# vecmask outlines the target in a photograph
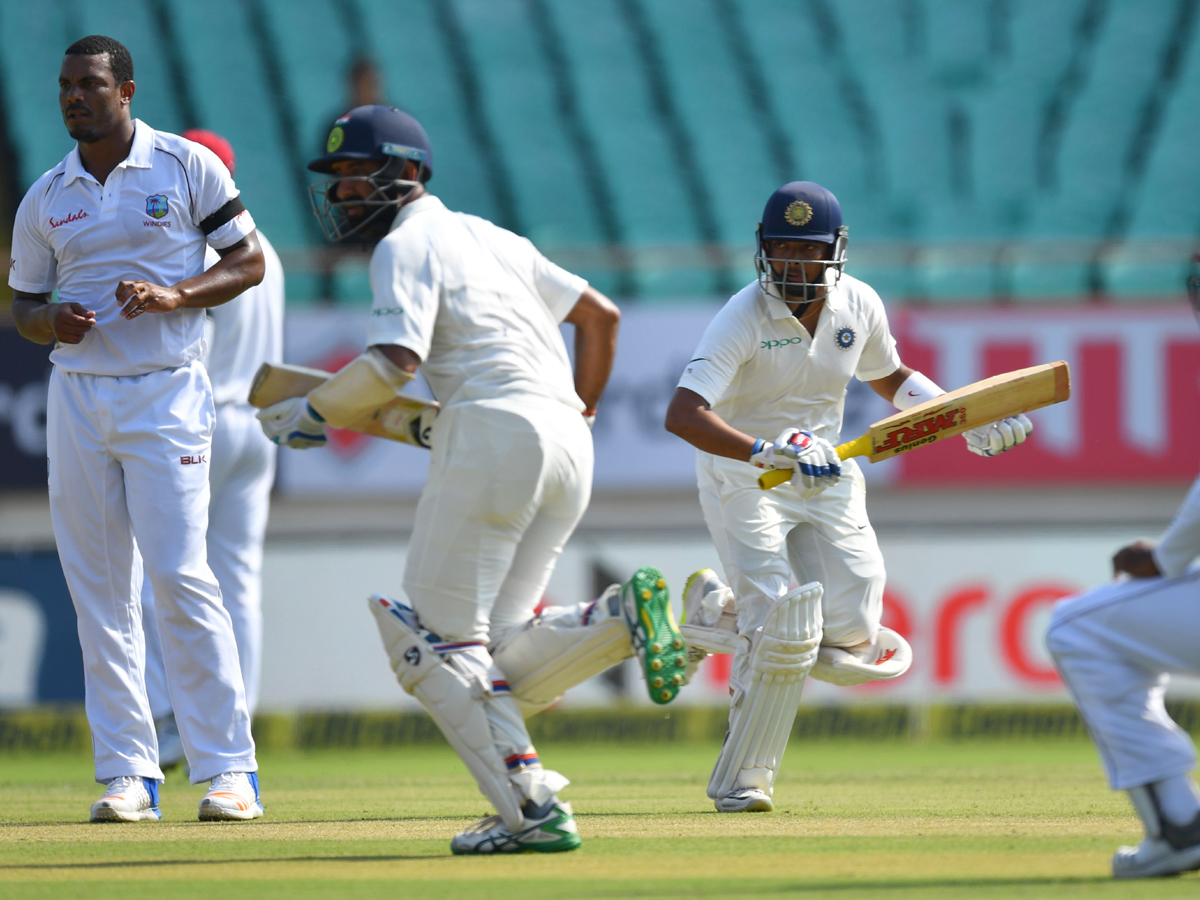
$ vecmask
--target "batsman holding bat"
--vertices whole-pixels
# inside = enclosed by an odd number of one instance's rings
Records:
[[[401,110],[370,104],[336,119],[324,155],[309,167],[333,177],[314,187],[314,206],[330,239],[353,237],[376,244],[369,264],[374,303],[367,352],[306,394],[268,406],[258,415],[269,438],[297,448],[323,444],[325,425],[352,426],[391,402],[420,366],[442,407],[427,432],[432,456],[427,483],[419,502],[403,579],[409,605],[377,595],[368,601],[400,685],[421,702],[498,811],[452,839],[455,854],[571,850],[581,844],[570,806],[556,796],[568,779],[542,767],[522,717],[550,705],[568,688],[636,653],[646,669],[652,699],[667,703],[684,683],[685,645],[670,614],[665,581],[656,569],[644,568],[594,602],[534,614],[563,546],[588,506],[594,451],[589,425],[611,371],[620,313],[607,298],[543,257],[529,241],[475,216],[452,212],[424,188],[433,171],[431,145],[419,122]],[[559,329],[564,320],[576,327],[574,374]]]
[[[903,411],[946,393],[927,377],[901,364],[879,295],[845,272],[847,233],[835,195],[813,182],[792,182],[775,191],[767,202],[757,234],[756,280],[732,297],[708,327],[677,388],[667,412],[666,429],[696,446],[700,504],[729,583],[728,587],[709,569],[693,573],[685,588],[683,632],[694,668],[709,652],[733,653],[729,731],[707,788],[720,812],[771,811],[773,786],[807,675],[842,685],[899,677],[911,665],[911,649],[901,635],[880,626],[885,575],[882,557],[866,513],[864,479],[853,459],[840,460],[833,444],[840,432],[847,383],[855,376]],[[992,457],[1024,441],[1033,426],[1023,414],[964,433],[970,452]],[[763,469],[791,472],[791,485],[762,490],[757,481]]]

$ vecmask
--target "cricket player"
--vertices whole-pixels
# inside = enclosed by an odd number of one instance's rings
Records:
[[[773,786],[807,674],[842,685],[900,676],[911,664],[911,650],[902,637],[880,625],[885,574],[882,558],[866,513],[864,480],[854,460],[840,461],[832,442],[838,440],[848,379],[856,376],[903,411],[945,392],[927,377],[902,364],[877,293],[845,272],[847,233],[835,195],[813,182],[792,182],[775,191],[767,201],[757,233],[756,280],[734,295],[712,321],[685,370],[667,411],[666,429],[696,446],[700,504],[729,585],[708,569],[695,573],[685,586],[683,631],[694,664],[711,652],[732,653],[730,729],[708,785],[708,794],[720,812],[771,811]],[[990,457],[1022,442],[1033,426],[1020,415],[965,434],[971,452]],[[766,492],[756,484],[762,469],[791,470],[791,482]]]
[[[474,216],[449,211],[424,187],[434,170],[429,138],[414,117],[394,108],[368,104],[337,118],[328,136],[327,152],[309,167],[333,177],[313,187],[314,205],[329,238],[377,242],[370,264],[373,304],[367,351],[309,394],[268,407],[259,414],[268,437],[296,448],[323,444],[326,424],[343,427],[388,401],[421,369],[443,408],[431,425],[421,427],[432,453],[428,480],[418,505],[403,581],[409,605],[375,595],[369,602],[398,680],[428,711],[498,812],[457,835],[450,845],[455,854],[574,850],[580,842],[570,805],[557,798],[568,779],[542,766],[522,717],[548,706],[568,688],[637,652],[654,699],[667,703],[683,683],[687,650],[671,617],[665,581],[656,569],[645,568],[594,602],[534,614],[558,556],[589,502],[593,465],[590,423],[611,371],[619,319],[617,307],[584,281],[549,262],[527,240]],[[563,320],[575,327],[574,373],[558,328]]]
[[[1146,833],[1138,847],[1121,846],[1111,860],[1114,878],[1164,877],[1200,868],[1200,795],[1191,774],[1197,765],[1195,742],[1167,714],[1163,699],[1171,674],[1200,675],[1200,569],[1192,565],[1200,554],[1200,481],[1196,480],[1169,528],[1157,542],[1138,541],[1119,550],[1112,559],[1116,581],[1056,604],[1045,643],[1096,745],[1112,789],[1127,791]],[[1200,282],[1189,280],[1189,295],[1194,308],[1200,316]]]
[[[264,261],[251,219],[228,172],[211,151],[174,135],[158,132],[130,115],[135,90],[132,59],[124,46],[109,37],[88,36],[68,47],[59,74],[59,107],[76,148],[34,184],[20,204],[15,221],[9,283],[14,290],[13,317],[22,336],[40,343],[56,342],[46,414],[51,513],[58,551],[76,611],[85,670],[86,708],[93,739],[96,778],[107,790],[91,809],[91,821],[158,820],[157,785],[163,779],[145,684],[145,652],[140,597],[143,572],[153,585],[166,675],[193,783],[212,782],[200,805],[200,819],[247,819],[261,815],[254,744],[233,629],[205,555],[209,495],[208,474],[214,419],[212,390],[202,363],[205,308],[223,304],[263,279]],[[205,247],[212,247],[222,258],[205,272]]]
[[[264,439],[253,407],[246,402],[254,375],[262,362],[282,362],[284,303],[284,273],[279,257],[261,230],[256,233],[265,261],[264,281],[233,300],[208,310],[205,354],[201,357],[212,385],[216,415],[210,464],[209,524],[206,537],[207,559],[220,587],[223,603],[232,620],[248,707],[253,716],[259,692],[262,635],[261,576],[264,540],[275,468],[276,446]],[[165,769],[185,759],[166,683],[165,669],[154,623],[153,591],[148,579],[142,589],[147,651],[146,687],[158,734],[160,766]],[[223,137],[205,129],[191,129],[180,135],[213,151],[233,176],[236,160],[232,146]],[[205,268],[215,265],[221,257],[211,247],[206,250]]]

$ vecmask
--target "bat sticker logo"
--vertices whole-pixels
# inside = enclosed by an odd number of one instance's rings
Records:
[[[899,453],[936,440],[937,434],[961,424],[966,415],[966,409],[961,407],[940,412],[910,424],[900,426],[890,431],[883,442],[874,449],[876,453],[892,450]]]
[[[407,663],[412,666],[417,666],[421,660],[421,654],[420,649],[414,646],[409,648],[404,654],[404,658]]]

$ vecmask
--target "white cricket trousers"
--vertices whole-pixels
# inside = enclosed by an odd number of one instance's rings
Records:
[[[1171,673],[1200,675],[1200,571],[1175,578],[1138,579],[1115,582],[1057,603],[1045,642],[1097,747],[1112,789],[1125,790],[1189,773],[1197,764],[1196,746],[1187,733],[1169,718],[1164,707],[1164,693]]]
[[[208,518],[208,464],[214,421],[211,387],[202,364],[193,364],[125,378],[53,371],[48,395],[47,434],[51,512],[59,555],[76,610],[85,671],[85,703],[93,738],[96,780],[104,782],[122,774],[163,779],[157,760],[157,743],[145,685],[141,591],[142,569],[153,584],[168,688],[195,784],[225,772],[258,770],[232,624],[204,555]]]
[[[448,407],[437,416],[432,437],[432,456],[427,482],[418,504],[403,585],[422,625],[447,640],[499,641],[508,632],[527,623],[541,599],[557,559],[588,504],[593,472],[593,447],[591,433],[579,412],[553,400],[543,400],[535,407],[526,399],[520,404],[504,400],[477,401]]]
[[[263,547],[276,462],[276,448],[263,433],[253,407],[235,403],[217,405],[209,477],[210,488],[209,521],[206,539],[208,563],[218,581],[223,604],[231,617],[248,707],[252,714],[256,710],[260,685],[262,636],[261,585]],[[143,586],[143,615],[146,621],[146,685],[152,713],[156,721],[172,712],[161,648],[151,623],[155,615],[153,589],[148,579]]]
[[[763,622],[772,605],[798,583],[822,582],[823,645],[849,646],[873,639],[881,623],[885,568],[875,534],[867,518],[863,475],[851,459],[845,462],[839,483],[807,501],[790,482],[765,492],[756,483],[761,471],[744,462],[697,452],[697,466],[700,506],[736,603],[739,634],[752,634]]]

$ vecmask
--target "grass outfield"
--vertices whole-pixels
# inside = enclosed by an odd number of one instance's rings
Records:
[[[162,790],[163,823],[86,825],[87,806],[99,795],[87,759],[74,755],[0,756],[0,896],[5,898],[202,897],[310,898],[373,897],[483,898],[768,896],[817,898],[1080,897],[1190,897],[1200,892],[1197,875],[1163,881],[1115,884],[1108,877],[1108,860],[1115,846],[1140,839],[1140,828],[1123,797],[1107,791],[1091,744],[1078,740],[908,743],[839,740],[790,746],[774,814],[718,815],[703,793],[717,746],[707,743],[574,745],[545,743],[542,758],[575,780],[563,795],[574,803],[584,844],[576,853],[457,859],[448,850],[451,835],[489,811],[449,748],[432,746],[383,751],[275,752],[260,756],[267,818],[250,824],[199,823],[193,819],[203,789],[172,777]]]

